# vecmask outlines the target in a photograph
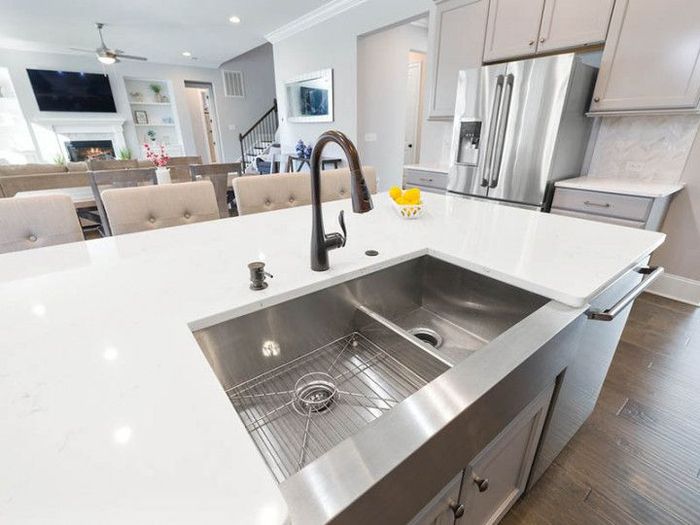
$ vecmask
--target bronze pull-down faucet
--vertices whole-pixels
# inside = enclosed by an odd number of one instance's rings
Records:
[[[311,269],[315,271],[324,271],[329,270],[328,251],[345,246],[347,235],[343,210],[339,215],[339,222],[343,233],[334,232],[328,234],[324,233],[321,196],[321,155],[324,148],[328,143],[338,144],[346,155],[351,175],[351,196],[354,213],[365,213],[372,210],[373,206],[370,194],[362,172],[358,153],[355,146],[346,135],[338,131],[327,131],[319,137],[313,150],[310,161],[311,177],[312,222],[311,256]]]

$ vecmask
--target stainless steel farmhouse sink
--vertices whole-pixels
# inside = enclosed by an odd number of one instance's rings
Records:
[[[273,474],[281,482],[383,415],[427,384],[545,304],[546,299],[430,257],[425,256],[283,303],[194,332],[195,338]]]

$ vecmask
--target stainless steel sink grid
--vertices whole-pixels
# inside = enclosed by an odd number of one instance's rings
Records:
[[[229,397],[271,470],[280,482],[287,478],[346,438],[351,436],[426,384],[427,380],[390,355],[359,332],[355,332],[228,390]]]

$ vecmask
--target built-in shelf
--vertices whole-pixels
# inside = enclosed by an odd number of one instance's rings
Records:
[[[139,78],[130,77],[124,79],[125,87],[129,96],[128,100],[131,111],[131,119],[134,125],[137,142],[142,145],[138,157],[145,158],[143,143],[153,143],[157,146],[165,142],[169,155],[184,155],[184,150],[178,116],[174,102],[173,91],[170,81],[166,80]],[[144,112],[146,121],[154,121],[145,124],[137,123],[136,112]],[[160,94],[155,94],[150,87],[154,84],[160,85]],[[151,129],[155,134],[155,141],[151,140],[147,133]]]

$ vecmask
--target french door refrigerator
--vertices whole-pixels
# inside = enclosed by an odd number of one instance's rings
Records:
[[[585,116],[598,69],[584,63],[581,55],[570,53],[491,65],[460,71],[452,140],[447,190],[452,193],[479,197],[540,208],[546,205],[545,197],[553,181],[579,175],[591,130],[591,119]]]

